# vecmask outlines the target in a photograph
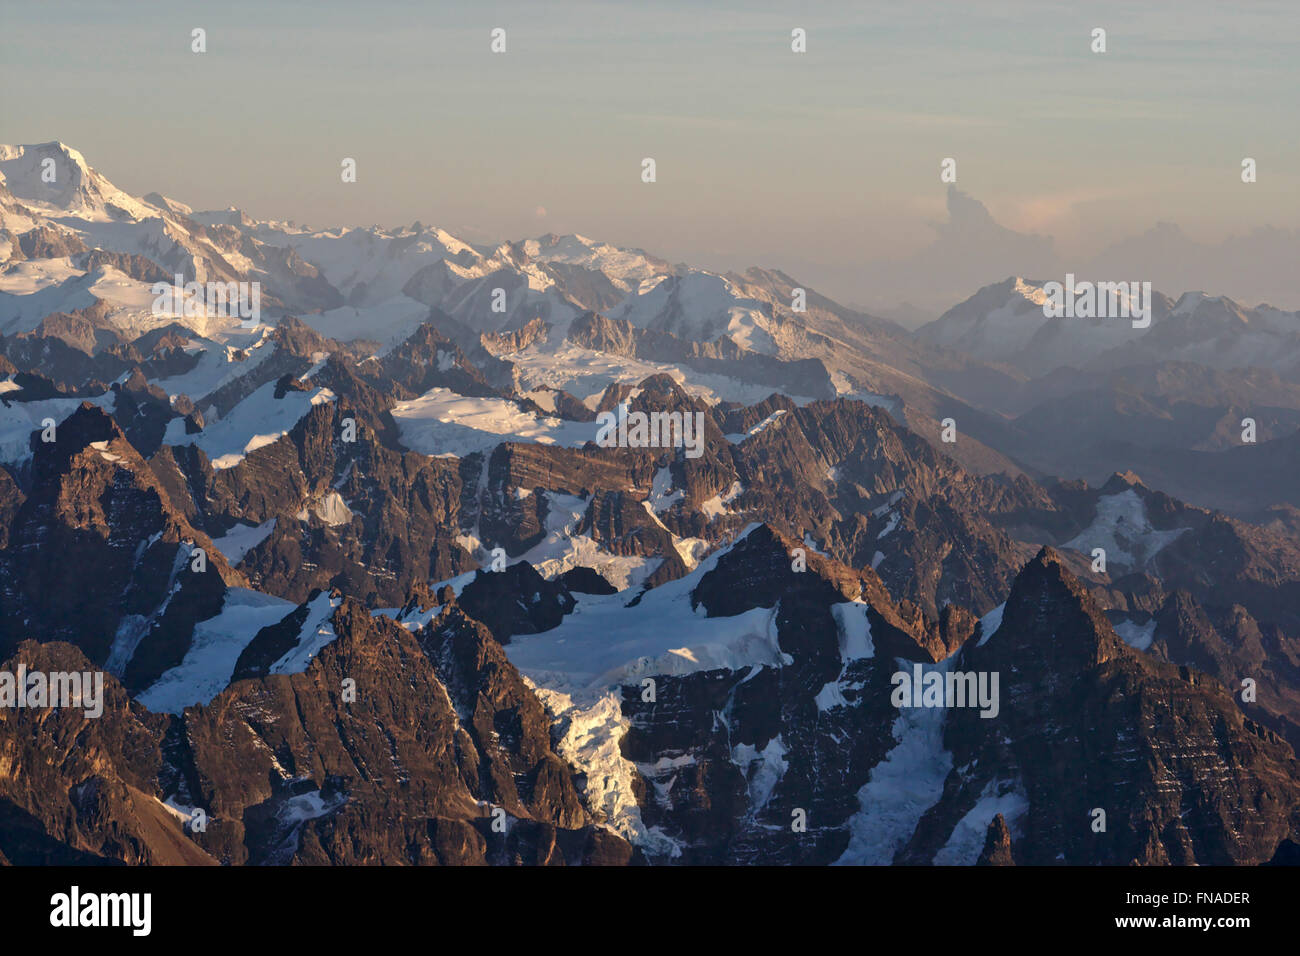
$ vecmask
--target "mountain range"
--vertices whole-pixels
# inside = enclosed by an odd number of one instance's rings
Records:
[[[0,671],[104,671],[104,717],[90,720],[73,709],[0,708],[0,862],[188,864],[1259,864],[1288,853],[1300,832],[1300,315],[1201,291],[1156,290],[1149,328],[1114,319],[1046,318],[1042,308],[1053,262],[1026,256],[1022,275],[983,275],[965,300],[917,331],[837,303],[776,268],[720,274],[576,235],[471,244],[433,226],[316,229],[119,190],[70,146],[0,146]],[[703,450],[599,441],[604,415],[701,420]],[[998,677],[994,715],[944,699],[915,707],[894,702],[899,675],[949,687],[964,674]],[[176,283],[258,284],[261,313],[252,319],[158,295]]]

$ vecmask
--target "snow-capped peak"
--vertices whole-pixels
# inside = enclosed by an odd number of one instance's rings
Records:
[[[149,218],[158,215],[156,210],[119,189],[90,166],[79,151],[59,141],[22,145],[0,145],[0,182],[17,198],[37,206],[60,210],[91,220],[112,220]]]
[[[1048,296],[1041,284],[1031,283],[1020,277],[1015,277],[1012,291],[1033,303],[1040,306],[1047,301]]]

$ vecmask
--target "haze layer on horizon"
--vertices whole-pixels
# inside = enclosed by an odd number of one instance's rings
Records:
[[[908,300],[935,311],[1004,268],[1024,273],[1110,259],[1155,273],[1114,276],[1188,286],[1199,275],[1182,243],[1198,243],[1207,263],[1223,262],[1222,241],[1276,229],[1234,253],[1269,277],[1294,260],[1300,212],[1300,15],[1292,3],[1002,3],[992,4],[503,2],[490,5],[415,2],[141,3],[7,4],[0,14],[0,143],[64,140],[119,186],[137,195],[156,190],[201,209],[237,205],[256,217],[292,219],[318,226],[435,223],[472,242],[576,232],[712,269],[775,266],[847,302],[880,307]],[[1292,286],[1265,287],[1245,265],[1196,286],[1296,309]],[[979,201],[951,194],[938,173],[946,156],[957,160],[957,188]],[[1240,180],[1244,157],[1258,161],[1258,182]],[[357,160],[357,182],[341,182],[342,158]],[[807,30],[807,53],[791,51],[793,28]],[[205,29],[207,52],[191,52],[191,30]],[[490,31],[506,30],[506,53],[492,53]],[[1106,53],[1092,52],[1092,30],[1106,29]],[[640,179],[645,157],[656,159],[656,183]],[[1185,272],[1162,277],[1161,255]],[[951,259],[970,274],[941,278]],[[1151,229],[1176,222],[1177,235]]]

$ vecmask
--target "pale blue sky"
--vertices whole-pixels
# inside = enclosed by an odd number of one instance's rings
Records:
[[[257,217],[291,218],[317,225],[436,223],[481,240],[575,231],[718,269],[754,264],[784,267],[847,299],[870,297],[852,286],[853,263],[920,247],[933,235],[927,222],[944,217],[939,160],[957,157],[959,187],[985,202],[997,220],[1013,228],[1052,234],[1059,249],[1084,254],[1166,219],[1209,241],[1267,225],[1295,229],[1300,215],[1300,3],[606,3],[535,0],[526,3],[352,2],[0,2],[0,142],[68,141],[119,186],[139,195],[155,189],[202,209],[235,204]],[[1238,169],[1243,155],[1258,159],[1260,182],[1243,188]],[[341,184],[338,165],[345,155],[358,159],[358,183]],[[640,183],[640,161],[649,155],[658,161],[658,183]],[[507,54],[489,53],[489,30],[507,29]],[[808,29],[808,53],[790,52],[790,29]],[[1109,52],[1090,52],[1090,30],[1107,28]],[[208,53],[190,53],[190,30],[207,29]]]

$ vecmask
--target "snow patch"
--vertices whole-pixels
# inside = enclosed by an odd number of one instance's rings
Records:
[[[788,762],[785,758],[788,750],[780,734],[771,739],[761,751],[751,744],[738,744],[732,751],[732,760],[744,773],[748,782],[750,814],[756,813],[767,804],[773,791],[788,768]]]
[[[211,539],[213,544],[222,554],[233,568],[237,566],[248,552],[259,545],[274,531],[276,519],[272,518],[259,525],[253,526],[237,524],[221,537]]]
[[[196,624],[190,646],[181,663],[165,672],[151,685],[137,696],[138,701],[152,711],[180,714],[187,706],[208,703],[228,685],[239,656],[262,628],[279,623],[296,608],[292,602],[244,588],[229,588],[220,611],[216,616]]]
[[[744,491],[744,487],[740,481],[734,481],[727,491],[714,496],[701,503],[698,509],[712,521],[730,510],[729,504]]]
[[[295,646],[270,666],[268,674],[290,674],[304,672],[317,654],[337,637],[330,622],[334,609],[340,605],[342,600],[330,598],[328,592],[322,592],[310,605],[306,620],[300,632]]]
[[[506,441],[525,442],[573,447],[595,439],[599,427],[595,422],[580,423],[549,417],[539,417],[524,411],[515,403],[504,399],[467,397],[445,388],[434,388],[412,401],[399,403],[391,410],[403,443],[417,452],[428,455],[464,457],[475,452],[487,452]]]
[[[1155,529],[1148,518],[1144,503],[1136,490],[1131,488],[1121,493],[1101,496],[1097,502],[1095,519],[1087,529],[1062,546],[1088,554],[1098,547],[1105,549],[1107,562],[1120,564],[1135,569],[1145,568],[1156,554],[1189,529],[1161,531]]]
[[[981,636],[976,646],[983,646],[1000,627],[1006,606],[1004,602],[987,613],[980,621]]]
[[[936,853],[933,864],[945,866],[970,866],[976,863],[985,843],[988,827],[997,814],[1001,813],[1008,827],[1013,841],[1020,836],[1020,821],[1029,808],[1029,801],[1020,780],[1010,781],[994,780],[985,787],[975,805],[957,824],[945,845]]]
[[[901,708],[892,730],[897,743],[872,770],[869,781],[857,791],[861,810],[849,819],[850,842],[836,865],[889,865],[898,851],[910,838],[923,815],[942,795],[944,782],[953,766],[953,756],[943,746],[943,731],[947,708],[937,707]],[[924,669],[926,673],[933,671],[946,673],[951,664],[950,660]],[[911,670],[913,663],[898,659],[899,669]]]
[[[1113,626],[1116,634],[1128,645],[1139,651],[1147,651],[1152,645],[1156,628],[1156,622],[1154,618],[1143,624],[1138,624],[1131,620],[1126,620]]]

